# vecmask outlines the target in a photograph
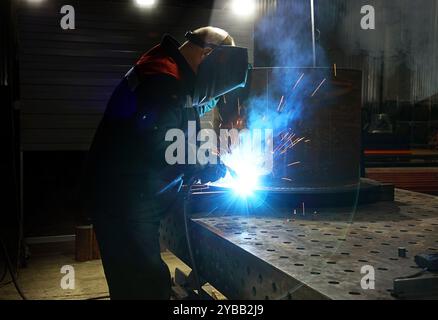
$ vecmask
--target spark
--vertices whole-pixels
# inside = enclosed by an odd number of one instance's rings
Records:
[[[305,203],[303,202],[302,204],[303,216],[305,215]]]
[[[278,135],[280,136],[284,134],[283,133],[287,132],[285,131],[290,131],[290,129],[286,129],[282,130]]]
[[[288,165],[288,167],[297,165],[301,163],[302,162],[298,161],[293,163],[292,163]]]
[[[282,111],[283,110],[285,97],[283,96],[282,96],[278,106],[277,108],[277,112],[281,113]]]
[[[288,139],[283,143],[278,145],[272,152],[274,154],[284,147],[288,142],[289,144],[290,139]]]
[[[281,179],[289,182],[292,182],[293,180],[289,178],[283,178]]]
[[[286,147],[291,141],[292,138],[293,140],[293,137],[288,138],[284,143],[283,143],[278,146],[274,149],[273,153],[274,155],[277,151],[278,152]],[[284,150],[281,152],[282,153]],[[287,151],[287,148],[286,149]]]
[[[326,79],[325,77],[322,81],[312,94],[311,97],[313,97],[322,86],[326,81]]]
[[[296,136],[294,135],[293,135],[284,143],[281,145],[280,146],[276,151],[280,151],[281,150],[280,154],[284,154],[294,147],[299,143],[305,139],[304,137],[300,138],[298,138],[292,141],[292,139]]]
[[[334,74],[336,78],[337,76],[337,65],[335,62],[334,67]]]
[[[283,135],[281,139],[281,141],[284,141],[289,135],[289,133],[287,133]]]
[[[219,111],[217,113],[219,120],[219,121],[223,123],[224,122],[222,117]]]
[[[300,83],[303,78],[305,74],[303,72],[302,74],[293,87],[292,90],[295,90],[297,87],[299,83]]]
[[[301,138],[299,138],[294,141],[292,147],[293,147],[298,144],[306,138],[303,137]]]

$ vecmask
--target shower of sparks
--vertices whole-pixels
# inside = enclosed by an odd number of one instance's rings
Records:
[[[282,113],[284,108],[285,108],[286,104],[291,96],[292,96],[292,93],[289,93],[286,98],[284,95],[283,95],[280,100],[277,110],[278,113]],[[299,84],[302,80],[303,79],[305,74],[303,72],[295,84],[292,88],[292,92],[293,91],[297,88]]]
[[[261,188],[260,182],[261,177],[270,174],[264,170],[264,164],[267,158],[267,154],[263,152],[254,152],[251,143],[247,144],[235,141],[230,144],[228,141],[223,141],[223,137],[220,137],[220,149],[213,153],[220,156],[222,162],[228,167],[237,174],[232,176],[228,171],[226,177],[209,185],[230,189],[242,198],[246,198],[253,195],[255,191]],[[302,137],[297,137],[290,128],[284,130],[277,136],[279,141],[272,152],[274,158],[285,155],[306,138]],[[292,178],[284,177],[282,181],[293,182]],[[302,162],[297,161],[288,165],[289,167],[297,165]]]
[[[268,169],[265,165],[268,160],[268,152],[257,149],[259,148],[254,149],[250,139],[241,139],[233,145],[225,144],[226,149],[221,147],[220,157],[222,162],[236,174],[232,175],[229,171],[224,178],[209,185],[230,189],[241,198],[246,198],[252,196],[256,190],[260,188],[260,183],[261,177],[269,174]],[[272,143],[271,139],[268,140]]]
[[[298,139],[294,140],[291,147],[293,147],[301,142],[306,138],[302,137],[300,138],[296,138]]]
[[[275,155],[284,155],[305,139],[305,137],[296,138],[296,135],[288,132],[282,136],[279,144],[274,148],[273,153]]]
[[[311,97],[314,97],[317,92],[322,86],[326,81],[326,79],[325,77],[322,81],[312,94]]]

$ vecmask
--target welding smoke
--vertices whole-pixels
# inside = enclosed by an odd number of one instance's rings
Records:
[[[261,91],[250,97],[248,105],[249,109],[248,125],[249,129],[262,128],[271,128],[275,134],[286,129],[297,120],[302,120],[303,101],[309,97],[308,93],[318,85],[304,73],[302,68],[313,68],[312,30],[310,0],[298,0],[296,1],[278,1],[276,9],[261,19],[255,29],[255,40],[258,57],[255,62],[257,67],[272,67],[272,69],[258,69],[253,72],[253,78],[263,79],[266,85]],[[316,66],[327,66],[324,51],[316,42]]]

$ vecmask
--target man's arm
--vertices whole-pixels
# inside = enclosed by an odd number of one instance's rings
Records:
[[[194,109],[186,109],[186,95],[180,87],[181,83],[172,77],[159,75],[145,82],[145,86],[139,88],[138,99],[138,110],[136,122],[139,123],[139,130],[142,141],[146,144],[143,146],[150,151],[154,165],[160,169],[160,173],[164,180],[170,181],[183,174],[186,182],[194,176],[196,176],[206,182],[206,180],[216,180],[225,175],[221,166],[202,166],[198,164],[187,164],[187,154],[189,146],[186,135],[184,141],[184,147],[186,164],[169,165],[166,161],[165,156],[167,148],[175,142],[166,140],[166,135],[169,130],[174,129],[179,129],[185,132],[187,125],[186,121],[197,121]],[[186,116],[192,113],[192,116]]]
[[[180,81],[172,77],[164,75],[158,75],[153,77],[149,77],[137,90],[138,108],[135,121],[141,142],[142,148],[148,152],[147,159],[149,160],[147,165],[152,165],[160,175],[163,181],[171,181],[176,177],[182,174],[187,178],[202,168],[198,165],[179,164],[173,165],[168,164],[165,157],[166,151],[173,141],[166,141],[166,135],[169,130],[176,129],[184,130],[187,126],[185,122],[193,119],[188,119],[186,115],[188,111],[185,105],[186,101],[186,95],[182,89]],[[184,141],[185,159],[187,155],[187,136],[186,135]],[[193,121],[197,121],[194,117]]]

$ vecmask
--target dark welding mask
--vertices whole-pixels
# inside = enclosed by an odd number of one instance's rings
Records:
[[[203,48],[208,47],[214,49],[204,60],[199,67],[196,79],[193,98],[193,106],[201,110],[200,114],[204,114],[212,110],[216,105],[220,97],[239,88],[245,87],[247,81],[249,65],[248,60],[248,49],[240,47],[224,45],[217,45],[206,43],[199,37],[191,32],[188,32],[185,37],[191,42]]]

